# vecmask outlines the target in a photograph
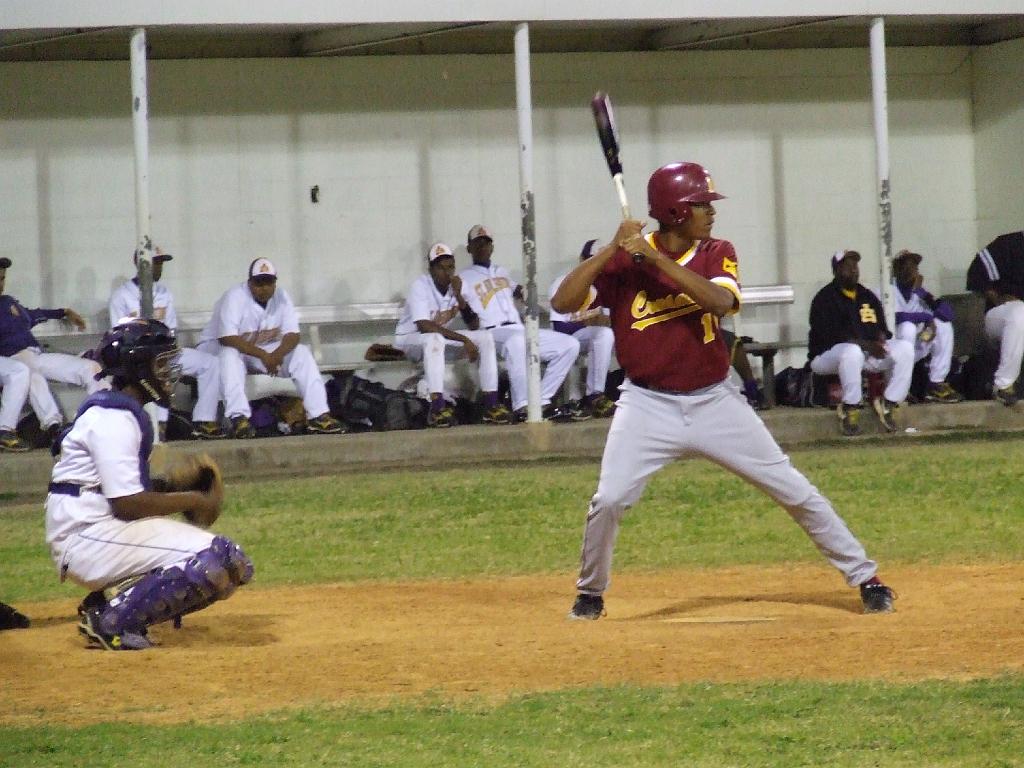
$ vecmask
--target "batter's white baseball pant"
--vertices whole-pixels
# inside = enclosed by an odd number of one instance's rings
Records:
[[[449,339],[438,333],[430,333],[424,334],[416,332],[395,336],[395,346],[405,352],[407,358],[414,362],[422,362],[429,393],[444,393],[445,366],[446,362],[466,358],[465,347],[461,342]],[[498,388],[498,375],[495,342],[490,332],[483,330],[475,331],[463,330],[458,332],[468,337],[476,346],[479,352],[478,366],[481,392],[496,392]]]
[[[37,348],[27,348],[12,356],[29,367],[31,374],[29,393],[29,401],[43,428],[60,423],[63,418],[47,382],[51,380],[84,387],[88,394],[111,388],[108,380],[97,381],[94,376],[101,371],[100,365],[92,360],[61,353],[44,353]]]
[[[999,348],[999,361],[994,378],[995,389],[1004,389],[1014,384],[1019,376],[1024,355],[1024,301],[1014,300],[989,309],[985,314],[984,325],[985,336],[989,343]]]
[[[811,370],[818,375],[838,375],[842,389],[842,402],[848,405],[859,405],[862,400],[862,372],[884,373],[886,377],[885,399],[897,403],[902,402],[908,394],[911,382],[914,362],[914,346],[909,342],[898,339],[891,339],[885,342],[886,358],[869,357],[857,343],[839,343],[811,360]]]
[[[541,382],[541,405],[549,404],[557,393],[579,353],[580,343],[572,336],[542,328],[539,332],[539,358],[546,365]],[[494,338],[497,350],[502,357],[509,377],[513,410],[525,407],[528,401],[527,386],[527,369],[525,329],[521,324],[489,329]]]
[[[841,573],[850,587],[862,584],[876,574],[877,567],[826,498],[791,463],[737,387],[730,380],[680,396],[641,389],[627,380],[623,385],[605,447],[597,491],[591,500],[584,533],[578,591],[599,596],[609,585],[614,545],[622,516],[640,497],[650,477],[672,460],[697,456],[705,457],[762,490],[789,513],[824,556]],[[716,514],[714,507],[707,507],[706,514]]]
[[[251,417],[250,405],[245,393],[245,377],[247,373],[267,374],[266,368],[258,358],[246,355],[232,347],[223,346],[215,341],[208,341],[200,346],[200,351],[213,355],[215,348],[220,368],[220,376],[226,415],[230,418],[237,416]],[[276,376],[293,379],[308,417],[314,418],[328,412],[327,396],[322,376],[308,346],[299,343],[284,359]]]
[[[604,392],[608,373],[614,348],[614,333],[611,328],[602,326],[585,326],[571,335],[580,342],[580,352],[587,354],[587,370],[585,395],[592,395]]]
[[[19,416],[28,397],[31,375],[29,368],[22,362],[6,357],[0,357],[0,386],[2,390],[0,394],[0,430],[16,430]]]
[[[919,341],[918,336],[922,326],[909,322],[897,323],[896,337],[901,340],[906,341],[914,345],[915,355],[915,363],[930,355],[929,370],[929,381],[933,384],[939,384],[945,381],[950,370],[954,344],[954,332],[951,322],[934,319],[935,334],[931,341]]]

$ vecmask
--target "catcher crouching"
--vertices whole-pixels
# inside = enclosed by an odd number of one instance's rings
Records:
[[[108,650],[141,650],[152,646],[146,634],[149,626],[181,617],[227,597],[253,577],[253,565],[240,547],[228,539],[203,530],[217,520],[223,503],[223,484],[219,469],[209,456],[193,457],[169,472],[167,479],[149,478],[149,462],[153,441],[152,422],[141,407],[151,401],[167,407],[179,371],[175,341],[166,325],[151,319],[135,319],[117,325],[105,334],[96,355],[103,368],[99,376],[112,376],[113,390],[90,395],[82,404],[72,424],[52,446],[57,457],[46,501],[46,538],[62,581],[67,578],[91,591],[79,607],[79,631],[91,645]],[[189,522],[169,519],[179,513]]]

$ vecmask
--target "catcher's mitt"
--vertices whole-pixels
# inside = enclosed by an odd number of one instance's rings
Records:
[[[197,455],[188,455],[180,458],[169,467],[166,476],[166,486],[168,491],[197,491],[211,496],[213,503],[208,510],[186,510],[184,516],[193,524],[205,528],[213,524],[220,515],[223,497],[223,481],[220,468],[212,457],[205,453]]]

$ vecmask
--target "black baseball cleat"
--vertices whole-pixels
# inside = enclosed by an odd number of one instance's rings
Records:
[[[867,583],[860,585],[860,592],[865,614],[884,613],[889,613],[894,611],[893,603],[896,597],[892,589],[879,582],[875,583]]]
[[[883,397],[877,397],[872,400],[872,405],[884,430],[891,433],[897,431],[898,427],[895,420],[895,414],[899,403],[895,403]]]
[[[197,439],[214,440],[224,439],[228,436],[227,433],[219,423],[215,422],[195,422],[191,433],[193,437]]]
[[[861,407],[858,405],[851,405],[840,403],[837,409],[837,414],[840,420],[842,436],[856,436],[861,434],[860,419]]]
[[[231,425],[230,436],[235,439],[250,439],[256,437],[256,432],[248,417],[242,415],[238,415],[230,418]]]
[[[345,431],[344,425],[337,419],[332,416],[328,411],[318,416],[307,421],[307,431],[316,434],[339,434]]]
[[[15,430],[7,429],[2,429],[0,432],[0,452],[26,452],[31,450],[31,446],[18,435]]]
[[[571,620],[596,620],[602,616],[606,615],[604,608],[604,604],[603,597],[599,595],[591,595],[580,593],[577,596],[570,612],[567,618]]]
[[[1018,399],[1014,385],[1007,386],[1009,387],[994,390],[993,395],[994,399],[1006,406],[1011,407],[1017,403]]]
[[[30,619],[13,607],[0,601],[0,630],[5,630],[27,628],[30,626]]]

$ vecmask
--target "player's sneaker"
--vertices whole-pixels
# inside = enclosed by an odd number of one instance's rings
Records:
[[[250,439],[255,437],[256,433],[255,429],[252,425],[248,417],[242,415],[231,417],[231,425],[230,436],[235,439]]]
[[[593,418],[593,410],[591,404],[591,399],[585,398],[577,402],[569,402],[561,408],[571,421],[584,421]]]
[[[89,646],[112,651],[145,650],[154,646],[143,633],[123,632],[119,634],[111,634],[104,631],[101,619],[103,609],[92,604],[88,605],[89,598],[78,607],[80,618],[78,628],[79,633],[88,640]]]
[[[591,595],[579,593],[577,596],[570,612],[567,617],[571,620],[596,620],[605,614],[603,597],[599,595]]]
[[[898,404],[888,400],[881,396],[873,399],[872,404],[882,426],[888,433],[896,432],[898,428],[895,419],[895,414]]]
[[[837,409],[837,414],[840,420],[841,429],[843,436],[856,436],[861,434],[860,420],[861,406],[857,405],[851,405],[840,403]]]
[[[31,625],[28,617],[21,613],[15,608],[0,601],[0,630],[5,630],[23,628],[27,628]]]
[[[431,410],[428,414],[427,422],[427,426],[433,428],[446,428],[454,426],[456,423],[454,411],[451,407],[447,406],[438,411]]]
[[[994,390],[993,397],[1007,407],[1013,406],[1018,400],[1014,385],[1007,386],[1009,387]]]
[[[31,450],[31,446],[19,437],[15,431],[10,429],[0,430],[0,452],[26,452]]]
[[[876,613],[888,613],[894,611],[893,602],[896,597],[894,591],[876,579],[860,585],[860,592],[865,614]]]
[[[957,403],[963,401],[963,396],[950,385],[946,382],[936,383],[930,384],[924,399],[928,402],[951,403]]]
[[[327,411],[319,416],[308,420],[306,425],[307,431],[316,434],[336,434],[344,432],[345,428],[340,421],[332,416]]]
[[[193,437],[198,439],[213,440],[223,439],[227,437],[227,433],[219,423],[215,422],[195,422],[191,433]]]
[[[493,407],[486,410],[481,419],[482,422],[488,424],[508,424],[512,423],[512,413],[504,404],[498,404]]]

